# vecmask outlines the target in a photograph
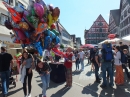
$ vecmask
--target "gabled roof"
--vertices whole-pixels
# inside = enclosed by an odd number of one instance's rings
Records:
[[[115,9],[117,10],[110,10],[110,14],[112,15],[115,22],[116,26],[119,26],[120,22],[120,9]]]

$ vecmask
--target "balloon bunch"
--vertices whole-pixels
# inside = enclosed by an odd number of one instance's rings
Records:
[[[12,40],[14,43],[18,43],[22,45],[23,48],[29,46],[31,46],[37,50],[42,57],[42,51],[44,51],[44,49],[48,49],[49,50],[55,47],[59,46],[60,40],[58,36],[61,34],[56,30],[56,21],[58,20],[60,13],[60,9],[57,7],[54,8],[52,4],[48,5],[47,6],[43,0],[31,0],[28,2],[30,2],[27,10],[22,6],[18,7],[18,6],[13,8],[11,6],[4,2],[3,3],[8,10],[10,14],[11,18],[10,19],[5,21],[5,27],[13,31],[13,33],[10,33]]]

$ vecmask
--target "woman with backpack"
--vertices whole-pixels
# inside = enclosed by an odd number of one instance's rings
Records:
[[[116,52],[114,56],[114,62],[116,69],[115,82],[117,85],[123,85],[124,83],[124,75],[122,66],[121,57],[120,47],[118,46],[115,47],[115,52]]]
[[[36,69],[39,74],[40,74],[43,86],[42,89],[42,93],[43,97],[46,97],[46,91],[49,86],[50,80],[50,75],[51,69],[48,63],[46,62],[42,62],[39,60],[37,61],[37,65]]]

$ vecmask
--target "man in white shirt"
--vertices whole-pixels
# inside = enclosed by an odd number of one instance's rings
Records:
[[[85,70],[84,69],[84,62],[85,54],[82,50],[81,48],[80,51],[78,55],[79,55],[79,57],[81,65],[81,71]]]

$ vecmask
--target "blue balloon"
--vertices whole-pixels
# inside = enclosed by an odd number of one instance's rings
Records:
[[[34,44],[35,49],[36,48],[40,55],[41,57],[42,55],[42,49],[41,42],[37,42],[35,43]]]
[[[46,36],[44,42],[44,46],[43,50],[46,49],[48,49],[52,41],[51,37],[50,36]]]
[[[56,46],[59,42],[60,44],[60,39],[57,35],[56,40]]]
[[[30,36],[28,32],[26,32],[28,31],[24,32],[27,38],[31,37]]]
[[[56,38],[56,35],[51,31],[47,29],[45,32],[46,35],[51,37],[52,39]]]

